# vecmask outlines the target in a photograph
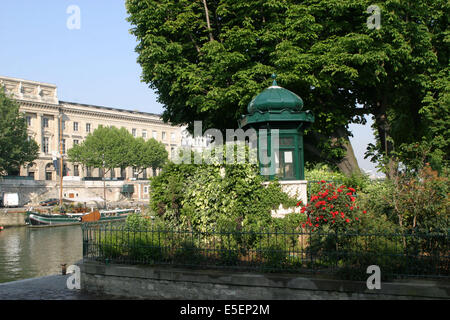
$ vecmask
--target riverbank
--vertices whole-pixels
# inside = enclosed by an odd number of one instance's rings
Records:
[[[70,275],[52,275],[48,276],[4,283],[0,283],[0,300],[111,300],[120,299],[120,297],[102,295],[88,294],[75,289],[73,290],[68,289],[66,284],[67,280]]]
[[[13,227],[18,227],[25,226],[26,210],[21,208],[20,209],[16,208],[12,209],[0,209],[0,226],[3,226],[4,228]]]

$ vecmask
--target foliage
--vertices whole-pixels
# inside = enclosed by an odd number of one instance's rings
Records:
[[[381,28],[369,29],[366,23],[368,16],[367,9],[372,3],[365,0],[243,1],[182,1],[127,0],[126,5],[133,33],[139,42],[136,48],[143,71],[142,79],[158,92],[159,100],[164,106],[164,119],[176,124],[193,124],[193,120],[203,120],[205,128],[234,128],[239,117],[246,112],[246,107],[253,97],[270,84],[270,75],[276,71],[281,85],[300,95],[316,117],[316,122],[305,137],[305,143],[310,149],[304,156],[327,159],[327,155],[340,156],[330,139],[339,128],[346,128],[349,123],[364,123],[364,115],[373,114],[377,142],[372,149],[372,157],[389,156],[397,145],[418,141],[424,136],[430,140],[438,137],[443,142],[433,145],[448,155],[448,38],[448,24],[449,2],[444,0],[399,1],[387,0],[377,4],[381,11]],[[357,102],[364,107],[357,107]]]
[[[412,176],[405,173],[400,174],[392,180],[393,190],[391,198],[391,202],[394,208],[394,212],[398,219],[399,226],[408,230],[412,230],[422,232],[448,232],[450,225],[449,181],[448,176],[441,176],[429,166],[420,169],[417,174]]]
[[[152,138],[146,141],[140,137],[135,139],[134,139],[131,145],[131,152],[129,152],[129,159],[130,166],[136,168],[139,174],[148,168],[162,168],[168,158],[168,153],[163,143],[156,140]]]
[[[151,209],[173,225],[184,226],[198,230],[206,231],[216,229],[257,229],[267,225],[271,220],[270,210],[278,208],[280,203],[288,207],[296,204],[297,200],[291,198],[281,190],[281,186],[276,182],[271,183],[265,187],[257,165],[249,164],[222,165],[218,164],[202,165],[175,164],[169,163],[163,169],[162,174],[151,179],[151,187],[152,191],[150,205]]]
[[[132,153],[133,136],[124,128],[119,129],[115,127],[106,127],[100,126],[91,134],[89,134],[85,140],[68,151],[69,161],[82,164],[86,167],[102,168],[104,177],[110,169],[111,170],[115,168],[127,168],[130,164],[130,157]]]
[[[8,173],[13,173],[18,171],[21,165],[32,162],[38,157],[39,147],[37,143],[33,140],[28,140],[27,126],[24,115],[19,112],[19,105],[13,100],[6,96],[4,89],[0,86],[0,176],[4,175]]]
[[[345,175],[344,175],[334,168],[327,164],[321,163],[316,164],[312,165],[310,162],[305,165],[305,180],[312,181],[321,181],[319,180],[332,181],[341,182],[345,179]]]

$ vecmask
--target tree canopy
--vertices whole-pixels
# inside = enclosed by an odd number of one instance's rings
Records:
[[[137,169],[138,174],[142,172],[147,168],[162,168],[166,162],[168,158],[168,153],[163,143],[159,142],[152,138],[146,141],[140,137],[134,140],[131,146],[130,165]]]
[[[134,138],[125,128],[107,127],[100,126],[80,144],[75,146],[68,151],[69,158],[71,162],[80,163],[87,167],[102,168],[104,176],[111,170],[115,168],[120,168],[135,167],[141,172],[146,168],[161,168],[167,160],[168,154],[163,144],[153,139],[146,141],[142,138]]]
[[[156,91],[165,110],[162,118],[175,124],[188,124],[191,129],[195,120],[203,120],[204,129],[213,127],[218,129],[235,128],[239,117],[246,112],[247,105],[254,96],[270,85],[270,74],[278,73],[278,84],[302,96],[307,109],[311,109],[317,119],[305,137],[306,159],[339,159],[345,154],[341,144],[350,135],[347,130],[350,123],[365,123],[364,115],[373,115],[375,122],[374,128],[378,144],[371,149],[375,161],[382,155],[389,156],[396,145],[419,140],[424,136],[440,140],[435,148],[449,148],[448,124],[448,23],[449,3],[444,0],[421,0],[409,1],[387,0],[378,2],[381,12],[381,28],[371,29],[367,27],[368,8],[373,2],[365,0],[207,0],[161,0],[127,0],[128,19],[133,26],[131,31],[137,38],[138,61],[142,67],[142,80]],[[437,122],[431,121],[438,114],[441,120]]]
[[[68,155],[71,162],[80,163],[87,167],[102,168],[104,175],[112,169],[117,168],[124,168],[129,166],[131,153],[130,152],[134,137],[124,128],[119,129],[115,127],[107,127],[99,126],[93,133],[88,135],[85,141],[80,144],[76,145],[68,151]]]
[[[4,89],[0,87],[0,176],[9,173],[18,171],[21,165],[32,162],[38,157],[39,147],[37,143],[33,140],[28,138],[26,121],[24,115],[19,112],[19,105],[13,100],[6,95]]]

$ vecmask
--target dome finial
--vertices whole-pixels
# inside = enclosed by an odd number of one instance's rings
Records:
[[[273,73],[271,77],[272,77],[273,81],[272,87],[273,86],[277,86],[277,84],[276,80],[277,74]]]

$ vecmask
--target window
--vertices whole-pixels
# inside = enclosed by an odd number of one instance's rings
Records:
[[[31,126],[31,116],[26,116],[26,122],[28,126]]]
[[[144,193],[146,196],[149,192],[149,187],[148,186],[144,186]]]
[[[155,139],[157,139],[157,132],[155,131],[152,132],[152,137]]]
[[[171,140],[173,143],[176,139],[176,137],[175,133],[171,133]]]
[[[162,140],[165,140],[166,138],[166,132],[162,132]]]
[[[66,126],[65,121],[62,121],[62,130],[65,130],[66,128]]]
[[[74,146],[79,144],[79,140],[74,140],[73,143]]]
[[[65,154],[66,152],[66,140],[64,139],[62,139],[61,143],[62,141],[62,154]]]
[[[86,125],[86,132],[89,133],[91,132],[91,125],[92,124],[88,123]]]
[[[74,171],[73,175],[78,177],[79,175],[79,166],[78,165],[74,165]]]
[[[48,128],[49,126],[49,119],[45,117],[43,118],[43,122],[42,124],[43,128]]]
[[[63,176],[67,176],[68,174],[68,169],[66,164],[64,164],[63,167]]]
[[[134,138],[135,137],[137,136],[137,131],[134,127],[132,130],[132,134]]]
[[[51,181],[53,178],[53,173],[49,171],[48,170],[45,174],[45,178],[47,181]]]
[[[28,177],[32,178],[34,181],[35,177],[35,172],[29,172],[28,175]]]
[[[145,140],[147,137],[147,132],[148,131],[144,130],[142,132],[142,136]]]
[[[78,122],[74,122],[73,125],[73,131],[76,132],[78,131]]]
[[[87,177],[91,177],[92,175],[92,168],[90,167],[86,167],[86,175]]]
[[[44,137],[42,141],[42,151],[46,154],[50,153],[49,152],[49,139],[48,137]]]

